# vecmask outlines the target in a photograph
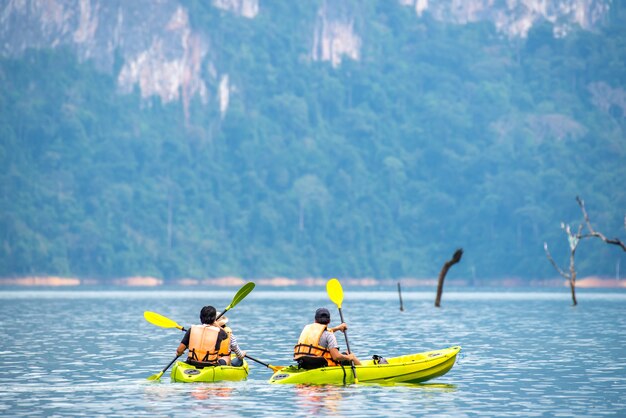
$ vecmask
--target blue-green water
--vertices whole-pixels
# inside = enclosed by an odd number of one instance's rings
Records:
[[[228,305],[237,289],[210,292],[205,290],[137,291],[130,290],[0,291],[0,416],[203,416],[221,414],[227,416],[454,416],[626,416],[626,291],[578,291],[579,307],[572,307],[567,289],[547,292],[445,292],[441,309],[433,308],[434,292],[403,292],[405,311],[399,312],[395,290],[368,291],[344,288],[343,314],[348,323],[351,349],[362,359],[377,354],[389,357],[457,345],[464,347],[457,362],[449,373],[424,385],[388,386],[364,385],[310,387],[267,384],[272,371],[251,361],[248,381],[210,384],[172,384],[167,373],[158,384],[144,379],[160,370],[171,360],[182,335],[179,330],[158,328],[143,320],[144,310],[156,311],[186,326],[196,322],[200,307],[209,303],[220,309]],[[275,365],[290,364],[292,350],[302,327],[311,321],[316,307],[327,306],[333,314],[333,325],[338,323],[338,313],[323,289],[300,291],[273,290],[259,286],[227,315],[242,348],[252,356]]]

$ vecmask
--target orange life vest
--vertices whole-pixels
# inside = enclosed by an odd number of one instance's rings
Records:
[[[226,361],[228,365],[230,365],[231,359],[231,351],[230,347],[232,331],[227,325],[221,328],[226,332],[227,336],[221,343],[218,352],[218,356]]]
[[[329,350],[319,345],[321,337],[324,331],[332,332],[327,327],[327,325],[317,323],[313,323],[305,326],[294,349],[294,360],[298,360],[300,357],[309,356],[321,357],[325,358],[329,366],[336,366],[340,365],[334,361]]]
[[[218,353],[220,346],[219,336],[221,328],[214,325],[193,325],[190,332],[189,347],[188,345],[189,353],[188,360],[199,362],[215,364],[218,358]]]

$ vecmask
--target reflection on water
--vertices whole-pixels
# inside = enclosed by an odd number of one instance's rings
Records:
[[[338,414],[340,402],[344,392],[339,388],[331,386],[321,386],[295,385],[296,403],[296,407],[306,415],[317,416],[323,416],[326,414],[333,416]]]
[[[570,307],[567,292],[514,292],[504,295],[489,293],[446,293],[442,309],[433,308],[432,293],[404,292],[405,312],[399,312],[396,292],[353,292],[346,288],[342,312],[350,327],[350,347],[364,360],[374,354],[390,357],[458,345],[464,347],[453,369],[444,376],[422,384],[323,386],[269,385],[271,370],[251,362],[249,380],[238,382],[187,384],[170,382],[168,371],[159,382],[146,382],[147,377],[160,371],[172,358],[182,335],[179,330],[155,328],[143,319],[143,310],[156,311],[186,326],[196,322],[200,307],[209,303],[222,308],[230,303],[233,292],[106,291],[102,292],[52,291],[0,292],[0,414],[5,416],[42,415],[90,416],[107,415],[143,416],[204,415],[223,413],[232,416],[407,416],[417,414],[447,416],[553,416],[558,415],[581,416],[626,415],[626,292],[579,292],[579,307]],[[274,365],[290,365],[294,345],[303,326],[311,321],[316,307],[329,307],[336,325],[338,314],[324,292],[265,292],[257,289],[229,313],[229,320],[242,348],[254,357]]]
[[[232,394],[234,388],[225,387],[221,387],[213,385],[198,385],[201,387],[193,388],[191,391],[191,396],[195,399],[200,400],[204,400],[218,398],[229,398]]]

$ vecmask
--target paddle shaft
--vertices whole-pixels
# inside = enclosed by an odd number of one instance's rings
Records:
[[[266,367],[271,368],[270,365],[270,364],[264,362],[254,358],[246,354],[245,357],[260,364],[265,366]]]
[[[355,365],[353,361],[350,362],[355,382],[356,384],[358,381]],[[343,331],[346,342],[347,351],[350,355],[351,352],[348,339],[347,330]],[[345,322],[343,317],[342,310],[342,309],[338,307],[338,309],[340,316],[341,322],[343,323]]]
[[[175,361],[181,356],[179,355],[177,355],[162,371],[162,373],[166,373],[164,372],[168,370],[167,369],[172,366]]]
[[[229,310],[234,307],[246,297],[255,287],[255,283],[249,282],[240,288],[229,305],[216,317],[215,322],[219,319]]]
[[[227,311],[234,307],[240,302],[255,288],[255,284],[253,282],[249,282],[240,288],[229,305],[216,317],[215,322],[221,318]]]
[[[159,380],[161,376],[165,373],[180,356],[181,355],[177,355],[161,372],[156,375],[150,377],[153,378],[154,376],[154,379],[148,379],[151,380]]]
[[[271,369],[275,372],[280,370],[284,368],[284,366],[272,366],[272,365],[259,360],[252,357],[246,354],[245,357],[266,367]]]
[[[216,318],[214,322],[218,322],[216,321],[221,318],[228,310],[228,308],[226,309],[219,314]]]
[[[347,351],[350,355],[351,351],[350,348],[347,334],[347,330],[344,330],[343,332],[345,337],[347,349]],[[341,323],[343,323],[345,322],[343,317],[342,310],[343,309],[339,308],[338,309],[340,316]]]

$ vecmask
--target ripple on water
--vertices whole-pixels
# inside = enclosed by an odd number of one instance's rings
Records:
[[[160,383],[146,382],[146,377],[161,370],[172,358],[183,333],[177,330],[156,328],[143,320],[143,310],[157,311],[187,326],[197,321],[199,306],[209,303],[225,307],[230,301],[232,292],[72,292],[0,292],[0,315],[13,320],[0,322],[0,357],[0,413],[15,415],[86,415],[170,416],[183,409],[189,415],[227,414],[231,416],[307,416],[319,414],[337,416],[410,416],[415,414],[438,416],[581,416],[626,415],[624,396],[626,385],[626,323],[623,313],[626,293],[583,293],[578,308],[570,308],[566,294],[532,292],[507,294],[446,292],[442,309],[432,307],[432,292],[404,292],[405,312],[398,312],[396,292],[350,292],[346,288],[343,312],[348,323],[351,346],[361,359],[376,354],[388,357],[456,345],[464,347],[455,366],[449,373],[428,385],[386,386],[369,385],[308,387],[269,385],[270,370],[252,363],[248,382],[189,385],[170,383],[166,374]],[[291,353],[302,326],[311,321],[316,307],[328,306],[336,324],[338,315],[324,292],[255,292],[227,315],[242,347],[255,357],[276,365],[291,364]],[[36,364],[25,357],[35,346],[40,359]],[[342,334],[337,335],[341,346],[346,347]]]

